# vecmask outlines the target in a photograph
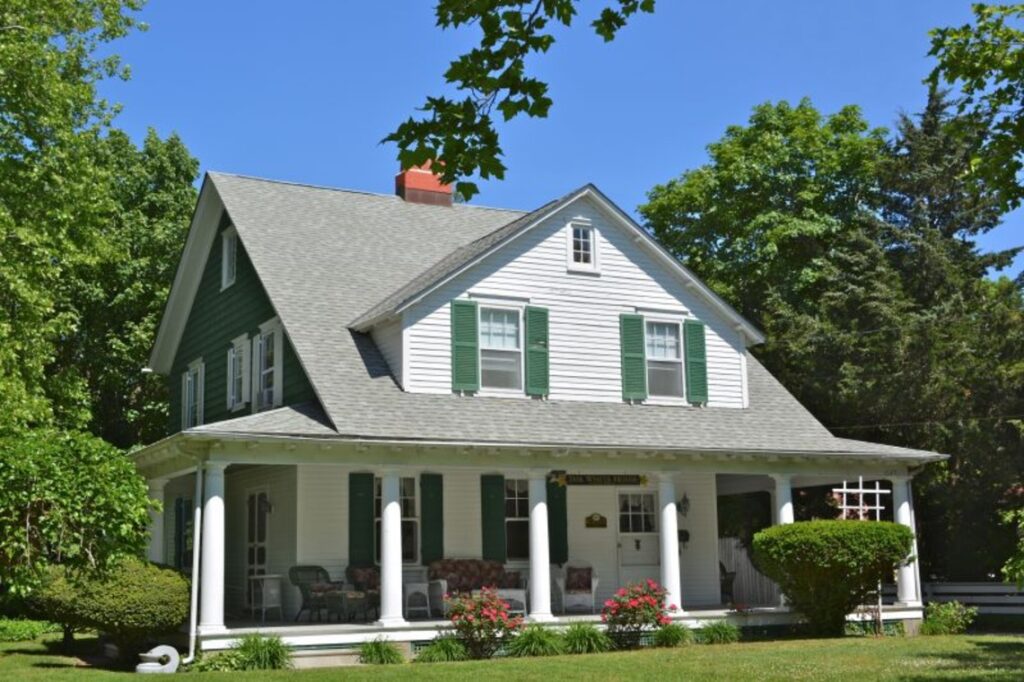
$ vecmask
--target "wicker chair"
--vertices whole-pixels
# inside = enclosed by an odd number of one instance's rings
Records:
[[[302,604],[294,619],[298,621],[304,610],[310,612],[308,617],[311,622],[315,612],[317,620],[321,620],[321,612],[330,607],[328,596],[330,593],[341,589],[343,584],[331,581],[329,573],[322,566],[310,565],[297,565],[289,568],[289,581],[298,588],[302,597]]]
[[[570,561],[564,565],[561,575],[556,577],[555,582],[561,599],[562,613],[566,613],[571,608],[586,608],[590,614],[596,611],[596,595],[598,584],[598,576],[596,570],[588,563],[577,561]]]

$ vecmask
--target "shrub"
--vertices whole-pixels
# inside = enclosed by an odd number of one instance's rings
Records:
[[[404,657],[397,646],[382,636],[361,645],[359,651],[359,661],[365,664],[381,665],[400,664],[404,662]]]
[[[592,624],[586,623],[574,623],[567,628],[563,635],[566,653],[573,654],[582,654],[606,652],[612,648],[612,643],[609,637]]]
[[[415,663],[430,663],[463,661],[469,658],[465,647],[454,635],[448,634],[436,638],[426,646],[421,649],[414,660]]]
[[[663,625],[654,632],[653,639],[653,643],[655,647],[668,648],[673,648],[687,644],[692,641],[692,634],[690,629],[678,623],[670,623]]]
[[[697,634],[697,640],[703,644],[721,644],[738,642],[741,638],[741,632],[738,627],[726,621],[711,621],[702,625]]]
[[[539,624],[531,624],[526,627],[517,635],[511,641],[506,648],[508,655],[515,657],[533,657],[561,655],[567,653],[563,637],[556,631],[546,628]]]
[[[132,558],[124,560],[115,566],[101,579],[85,578],[73,583],[62,569],[56,568],[50,570],[41,585],[29,597],[28,601],[35,612],[62,624],[65,631],[65,644],[70,642],[70,633],[77,629],[89,627],[109,634],[126,660],[133,659],[151,637],[177,629],[187,618],[189,606],[189,583],[179,572]]]
[[[846,616],[866,601],[879,582],[892,577],[894,569],[906,560],[912,546],[913,534],[908,528],[894,523],[841,520],[820,520],[775,526],[762,530],[754,536],[753,545],[755,562],[766,575],[777,583],[793,607],[807,618],[811,631],[816,634],[838,636],[843,635]]]
[[[37,620],[0,618],[0,642],[18,642],[35,640],[45,634],[61,631],[61,626],[47,621]]]
[[[489,658],[522,627],[523,619],[518,616],[510,616],[508,612],[509,605],[499,597],[495,588],[486,586],[477,595],[467,594],[452,597],[446,594],[445,601],[448,607],[455,636],[464,646],[470,658],[477,659]]]
[[[921,626],[920,632],[924,635],[948,635],[964,633],[974,620],[979,609],[972,607],[968,607],[956,601],[945,603],[931,603],[927,605],[925,612],[925,619]]]
[[[627,649],[639,647],[643,633],[651,631],[670,622],[666,612],[665,597],[667,592],[653,580],[648,579],[645,583],[635,583],[619,589],[612,598],[605,601],[601,616],[602,620],[607,624],[608,634],[616,648]],[[668,610],[676,610],[676,605],[669,605]]]
[[[292,667],[292,651],[278,636],[264,637],[258,634],[250,634],[243,637],[233,649],[217,654],[200,656],[189,669],[198,672],[273,670],[288,669]]]

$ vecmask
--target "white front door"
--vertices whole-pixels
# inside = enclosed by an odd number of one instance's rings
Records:
[[[657,516],[656,493],[652,491],[638,490],[619,490],[618,495],[618,504],[616,519],[618,534],[619,577],[621,586],[650,579],[658,581],[660,577],[659,541],[657,531]]]

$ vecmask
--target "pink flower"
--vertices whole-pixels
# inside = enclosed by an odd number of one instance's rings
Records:
[[[674,604],[670,604],[667,610],[674,611],[678,610],[678,607]]]
[[[611,599],[609,599],[604,602],[605,607],[611,607],[616,603]]]
[[[616,595],[622,597],[627,595],[627,590],[624,588],[620,588],[616,593]]]

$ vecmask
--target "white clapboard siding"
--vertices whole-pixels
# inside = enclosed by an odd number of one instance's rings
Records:
[[[1000,583],[956,582],[927,582],[923,584],[924,599],[925,603],[957,601],[969,606],[977,607],[981,614],[1024,615],[1024,592],[1014,584]]]
[[[550,383],[551,399],[621,402],[619,314],[637,312],[680,311],[707,324],[706,344],[710,406],[745,407],[744,346],[732,325],[703,300],[688,290],[669,270],[633,241],[633,237],[586,198],[567,206],[530,231],[433,292],[403,314],[406,356],[403,360],[408,376],[403,377],[403,387],[412,392],[447,393],[451,391],[449,301],[458,297],[510,297],[549,309]],[[575,273],[567,270],[566,230],[571,218],[586,217],[596,229],[600,275]]]
[[[376,327],[371,332],[372,338],[384,357],[392,373],[399,385],[403,385],[403,355],[402,351],[403,341],[401,320],[396,320]]]

